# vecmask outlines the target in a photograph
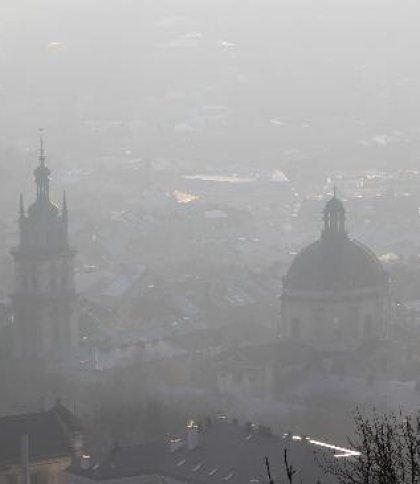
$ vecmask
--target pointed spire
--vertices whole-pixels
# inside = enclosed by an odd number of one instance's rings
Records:
[[[39,158],[40,164],[41,166],[45,166],[45,162],[46,158],[45,154],[44,137],[43,135],[44,129],[42,128],[39,129],[40,133],[40,154]]]
[[[64,221],[67,221],[68,219],[68,212],[66,196],[66,193],[65,189],[63,195],[62,212],[62,216]]]
[[[49,200],[49,193],[50,171],[45,162],[46,160],[44,141],[43,134],[43,129],[40,129],[40,146],[39,165],[34,171],[37,187],[37,200]]]
[[[25,211],[24,206],[23,195],[24,194],[20,193],[19,211],[20,217],[21,219],[25,218]]]

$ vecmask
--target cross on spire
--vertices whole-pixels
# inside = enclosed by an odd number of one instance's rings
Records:
[[[44,141],[43,132],[43,128],[40,128],[40,150],[39,163],[38,167],[34,170],[34,174],[37,187],[37,200],[49,200],[49,193],[50,171],[45,162],[46,161]]]
[[[43,128],[39,128],[40,136],[40,157],[39,155],[40,164],[43,166],[45,166],[45,159],[46,161],[44,142],[44,135],[43,137],[44,130]]]

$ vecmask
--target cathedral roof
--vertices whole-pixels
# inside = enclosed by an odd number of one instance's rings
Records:
[[[298,254],[292,264],[285,279],[285,288],[300,291],[315,291],[346,290],[368,288],[382,286],[386,283],[386,275],[380,263],[374,254],[365,246],[356,240],[347,239],[337,240],[331,245],[321,239],[309,245]]]
[[[59,213],[59,209],[56,204],[55,204],[50,200],[40,199],[36,199],[34,203],[29,206],[28,211],[28,216],[32,218],[40,219],[51,218],[49,217],[56,218]]]
[[[37,188],[35,201],[28,207],[28,214],[29,218],[39,221],[40,220],[56,219],[60,212],[58,208],[50,199],[50,179],[51,171],[46,163],[46,157],[44,143],[41,129],[39,164],[34,170],[35,183]],[[25,213],[22,194],[20,200],[20,216],[23,220],[25,217]],[[65,198],[64,196],[63,207],[63,213],[67,218],[67,207]]]
[[[45,255],[46,251],[68,250],[68,214],[66,198],[64,193],[63,204],[61,210],[50,200],[50,170],[47,166],[43,140],[41,136],[39,163],[34,171],[36,186],[36,198],[26,211],[25,208],[22,195],[20,196],[19,211],[20,243],[20,248],[26,252],[30,251]]]
[[[370,288],[384,287],[387,283],[387,277],[381,263],[370,249],[361,243],[348,237],[344,226],[345,211],[342,202],[335,196],[327,203],[324,212],[324,229],[319,240],[304,248],[295,258],[284,280],[284,289],[303,292],[336,291],[345,291]]]

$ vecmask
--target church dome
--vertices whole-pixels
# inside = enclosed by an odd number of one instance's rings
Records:
[[[366,246],[356,241],[347,238],[342,240],[337,240],[330,244],[321,239],[311,244],[300,252],[294,260],[288,272],[284,282],[284,289],[298,291],[322,291],[363,289],[384,286],[387,280],[386,275],[378,259]]]
[[[372,288],[384,288],[387,284],[387,276],[380,262],[371,250],[359,242],[349,238],[345,230],[345,211],[342,202],[335,196],[327,203],[324,212],[324,229],[320,239],[303,249],[295,258],[284,280],[284,289],[301,292],[344,291]]]

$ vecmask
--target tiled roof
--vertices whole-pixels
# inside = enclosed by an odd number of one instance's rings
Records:
[[[49,458],[69,456],[72,454],[69,442],[63,427],[69,418],[68,411],[62,406],[57,406],[48,411],[42,411],[37,413],[0,417],[0,466],[5,466],[20,463],[21,441],[22,436],[28,435],[29,439],[29,460],[32,462]],[[60,423],[57,410],[60,407],[64,408],[59,414],[63,413],[65,421]]]
[[[199,435],[199,445],[190,451],[185,445],[174,452],[170,452],[169,443],[148,444],[126,447],[116,447],[100,462],[95,464],[88,470],[73,469],[72,473],[81,474],[90,479],[100,481],[145,475],[159,475],[171,477],[177,480],[199,484],[255,484],[268,482],[264,458],[269,457],[272,475],[278,483],[284,476],[284,448],[288,449],[290,461],[298,471],[295,477],[297,482],[316,482],[316,478],[322,478],[322,483],[334,482],[323,474],[316,461],[315,453],[322,452],[307,439],[294,440],[290,437],[284,438],[276,437],[256,431],[251,433],[238,424],[217,421],[207,426]]]

